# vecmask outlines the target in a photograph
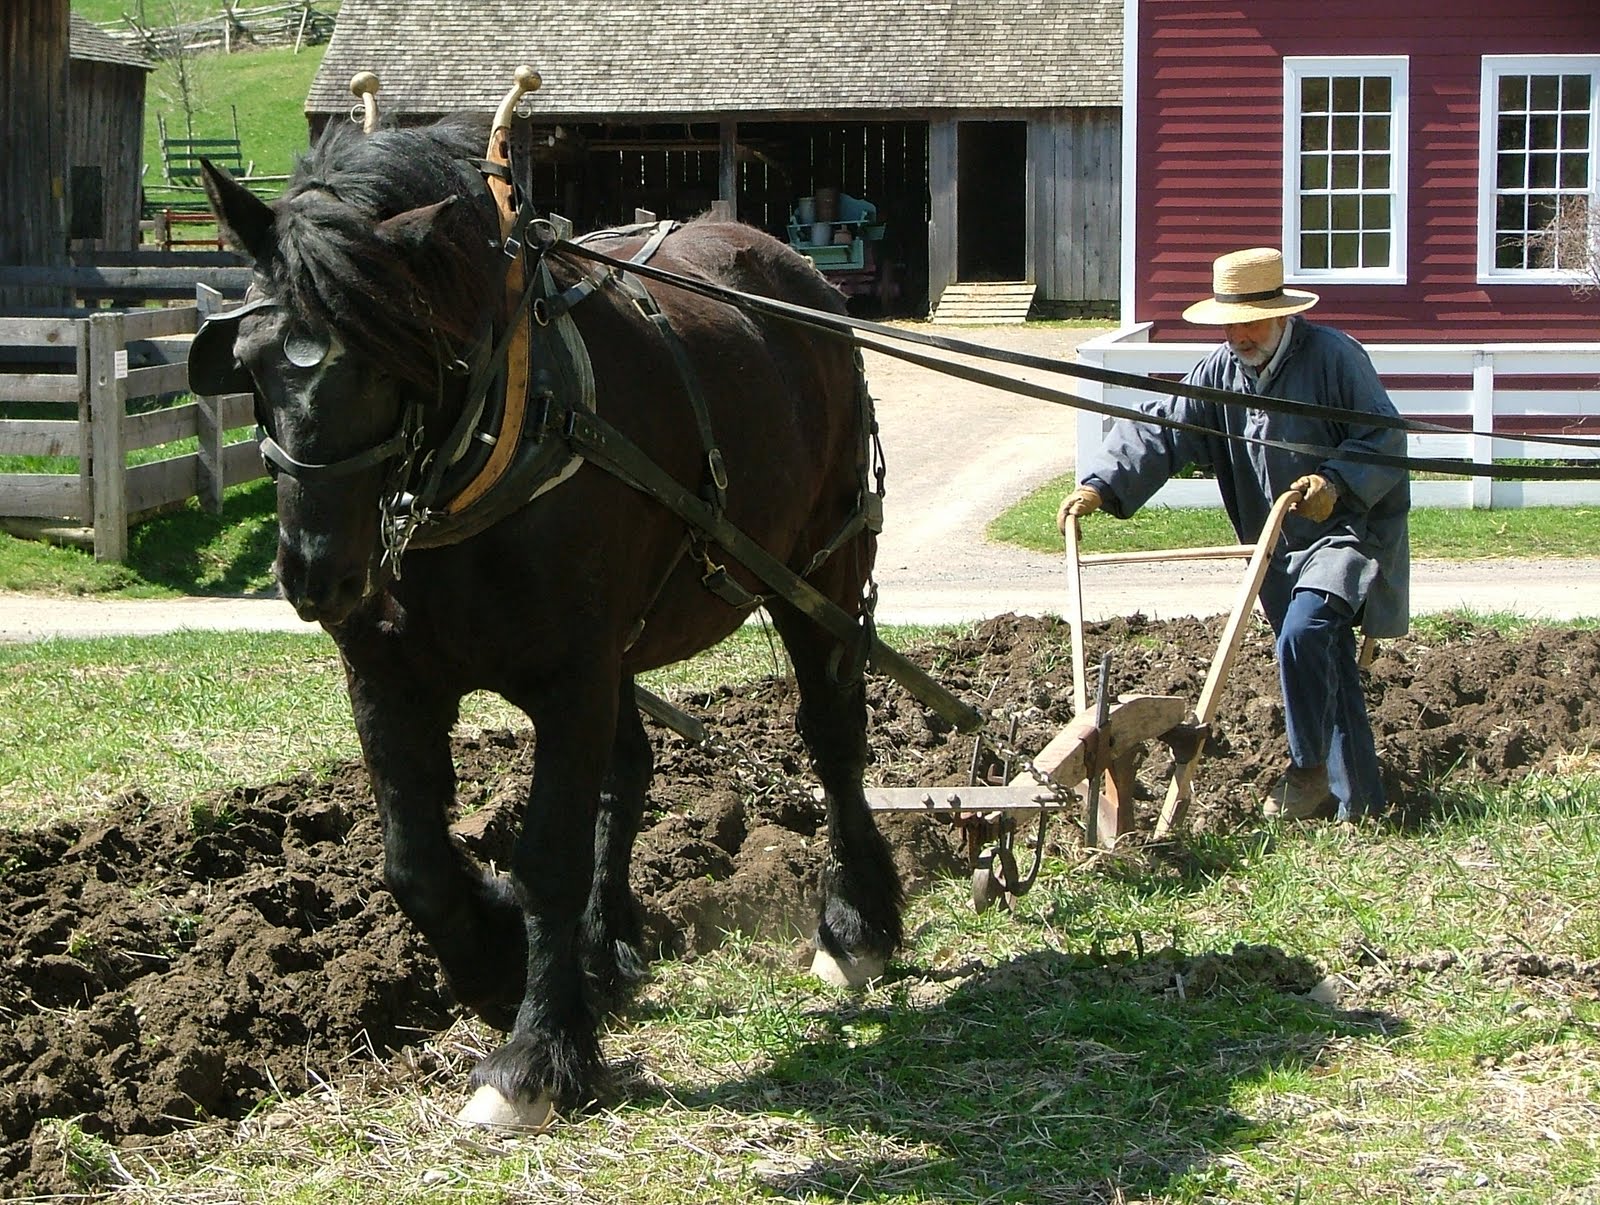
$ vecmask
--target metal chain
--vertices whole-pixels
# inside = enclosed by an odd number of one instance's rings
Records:
[[[806,786],[797,778],[773,768],[740,743],[715,735],[707,728],[707,736],[695,747],[717,756],[728,759],[757,781],[756,795],[785,797],[809,807],[815,807],[820,801],[815,790]]]

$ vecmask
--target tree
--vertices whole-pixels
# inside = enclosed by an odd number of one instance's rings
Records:
[[[1534,266],[1558,270],[1573,274],[1573,291],[1582,297],[1600,293],[1600,206],[1591,204],[1590,198],[1583,194],[1562,194],[1557,199],[1556,216],[1541,230],[1529,235],[1530,262]]]

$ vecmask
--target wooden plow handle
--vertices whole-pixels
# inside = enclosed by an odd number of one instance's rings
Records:
[[[1215,715],[1226,678],[1237,653],[1288,512],[1304,498],[1299,490],[1289,490],[1276,499],[1255,546],[1196,706],[1196,718],[1202,728],[1210,724]],[[1163,839],[1182,819],[1190,797],[1190,783],[1203,751],[1203,741],[1191,759],[1176,765],[1165,802],[1154,832],[1156,839]]]
[[[1075,515],[1067,515],[1064,536],[1068,583],[1069,622],[1072,660],[1074,717],[1083,716],[1088,711],[1082,586],[1079,518]]]

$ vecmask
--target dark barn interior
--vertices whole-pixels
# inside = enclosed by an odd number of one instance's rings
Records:
[[[1019,280],[1025,278],[1027,221],[1025,187],[1027,164],[1027,123],[1023,121],[961,121],[958,126],[958,194],[957,279],[962,281]]]
[[[883,229],[871,263],[854,272],[834,273],[851,297],[852,310],[883,315],[925,314],[928,303],[928,126],[926,122],[739,123],[737,159],[737,217],[787,241],[799,199],[830,188],[875,206]],[[636,208],[674,219],[688,219],[710,208],[719,193],[719,128],[713,123],[688,123],[629,126],[563,124],[519,127],[517,149],[531,166],[529,188],[535,207],[570,218],[579,232],[632,222]]]

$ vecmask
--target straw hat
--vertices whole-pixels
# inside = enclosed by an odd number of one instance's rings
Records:
[[[1316,294],[1284,288],[1284,272],[1282,252],[1271,248],[1253,248],[1224,255],[1216,259],[1213,266],[1213,295],[1190,306],[1183,313],[1184,319],[1194,324],[1219,325],[1256,322],[1267,318],[1291,315],[1311,308],[1319,299]]]

